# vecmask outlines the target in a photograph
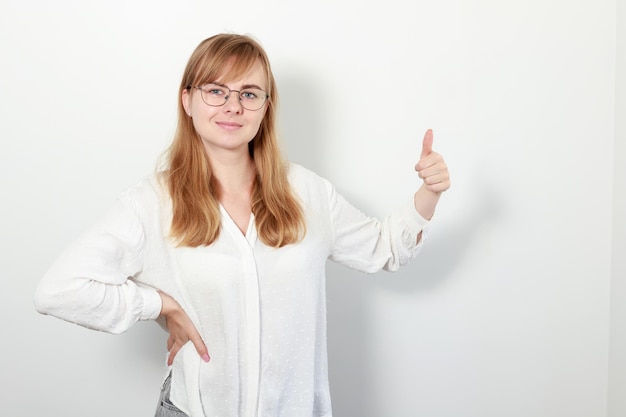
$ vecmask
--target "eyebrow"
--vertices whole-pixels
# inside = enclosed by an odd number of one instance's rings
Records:
[[[241,90],[249,88],[255,88],[265,91],[264,89],[259,86],[255,84],[245,84],[240,87]],[[228,88],[230,89],[231,88],[224,84],[219,82],[214,81],[209,83],[209,84],[213,84]]]

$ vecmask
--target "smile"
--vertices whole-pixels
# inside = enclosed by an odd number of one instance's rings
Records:
[[[228,130],[234,130],[238,129],[242,127],[242,125],[237,123],[231,122],[216,122],[217,125],[223,129]]]

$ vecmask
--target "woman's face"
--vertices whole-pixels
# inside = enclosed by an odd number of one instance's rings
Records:
[[[195,88],[189,90],[184,90],[182,94],[182,103],[187,113],[193,120],[194,128],[202,140],[206,152],[209,157],[216,156],[225,152],[245,155],[249,155],[248,150],[248,143],[254,138],[258,131],[268,105],[266,100],[261,108],[257,110],[248,110],[243,107],[239,99],[239,93],[233,92],[222,106],[210,106],[203,101],[201,91]],[[232,90],[239,91],[246,88],[255,87],[267,92],[267,83],[261,63],[257,62],[251,69],[238,80],[224,82],[219,79],[211,81],[225,86]]]

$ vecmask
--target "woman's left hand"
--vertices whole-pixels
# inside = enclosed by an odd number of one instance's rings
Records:
[[[416,211],[423,217],[429,220],[433,215],[437,204],[442,193],[450,187],[450,178],[447,166],[442,156],[432,150],[433,140],[433,133],[430,128],[424,135],[421,154],[419,161],[415,166],[418,176],[422,179],[423,183],[419,189],[415,194],[414,201]]]
[[[435,193],[440,193],[447,190],[450,186],[450,179],[447,166],[442,156],[432,150],[433,140],[433,130],[429,129],[424,136],[420,158],[419,162],[415,165],[415,169],[418,173],[419,177],[423,180],[424,187],[429,191]]]

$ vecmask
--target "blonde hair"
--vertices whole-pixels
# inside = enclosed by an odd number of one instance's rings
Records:
[[[167,184],[172,202],[173,214],[170,234],[179,246],[194,247],[211,244],[219,237],[221,217],[215,183],[209,162],[200,138],[193,126],[192,119],[188,117],[180,99],[183,91],[191,87],[220,79],[224,82],[240,78],[257,62],[261,62],[267,82],[267,108],[259,130],[248,146],[257,170],[252,192],[251,209],[254,214],[258,236],[267,245],[278,248],[299,241],[305,232],[305,224],[303,212],[291,189],[287,177],[287,163],[283,160],[278,144],[276,130],[276,109],[278,98],[275,82],[267,55],[259,44],[249,36],[230,34],[219,34],[202,41],[191,55],[184,72],[178,92],[178,123],[174,138],[167,154],[168,169],[166,173]]]

